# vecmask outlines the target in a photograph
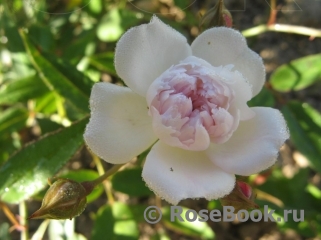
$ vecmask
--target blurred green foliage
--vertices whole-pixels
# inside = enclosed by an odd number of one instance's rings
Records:
[[[84,145],[82,136],[89,114],[89,97],[92,85],[99,81],[108,81],[122,84],[115,71],[113,61],[115,43],[128,28],[149,21],[152,12],[164,11],[163,20],[191,39],[196,36],[199,19],[197,5],[187,8],[194,1],[132,1],[136,6],[125,0],[74,0],[66,1],[24,0],[1,0],[0,5],[0,189],[0,200],[6,204],[13,203],[18,204],[29,199],[36,201],[42,195],[41,191],[46,185],[47,178],[54,176]],[[249,102],[249,106],[264,106],[280,108],[285,117],[292,137],[287,146],[294,152],[299,152],[308,162],[307,166],[298,168],[296,173],[292,178],[284,176],[281,166],[277,166],[263,184],[256,184],[257,188],[280,200],[284,204],[280,206],[269,198],[260,198],[257,203],[261,206],[268,204],[281,216],[284,209],[305,209],[305,221],[298,223],[292,221],[277,224],[281,232],[292,228],[304,237],[321,236],[321,196],[320,185],[321,163],[321,111],[302,99],[293,99],[292,94],[318,85],[321,79],[321,57],[319,53],[293,60],[277,68],[271,76],[270,82],[264,88],[261,93]],[[153,195],[141,178],[141,165],[148,151],[139,156],[136,167],[127,169],[114,175],[109,182],[114,191],[130,197],[133,201],[122,201],[115,199],[113,204],[102,201],[98,211],[86,213],[91,216],[92,226],[89,239],[138,239],[142,234],[147,234],[141,224],[146,224],[143,218],[143,213]],[[215,239],[215,233],[210,223],[182,223],[169,221],[168,206],[163,206],[164,218],[160,227],[152,232],[150,239],[171,239],[171,236],[184,236],[188,239]],[[75,233],[75,226],[65,227],[66,222],[52,222],[49,227],[49,239],[56,239],[64,234],[64,239],[87,239],[83,236]],[[71,167],[64,169],[59,176],[81,181],[91,180],[99,175],[92,169],[75,170]],[[0,239],[11,239],[8,222],[0,222]],[[89,197],[89,202],[102,198],[103,187],[99,186]],[[208,203],[208,209],[220,208],[214,200]],[[48,226],[43,222],[35,232],[39,234]],[[62,234],[50,229],[59,229],[60,223]],[[177,14],[167,14],[175,10]],[[259,174],[252,179],[264,176]],[[193,206],[198,208],[196,200]]]

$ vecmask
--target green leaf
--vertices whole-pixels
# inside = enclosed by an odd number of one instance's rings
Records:
[[[88,77],[81,72],[79,71],[72,65],[69,62],[51,55],[47,53],[43,52],[43,56],[45,57],[47,61],[49,61],[52,65],[54,67],[67,78],[69,82],[78,88],[81,93],[89,98],[91,91],[91,90],[93,83]]]
[[[193,222],[190,222],[185,218],[187,210],[189,210],[188,208],[182,207],[182,213],[179,215],[183,218],[183,222],[179,221],[176,217],[173,222],[172,220],[171,222],[170,207],[166,207],[162,209],[163,214],[162,219],[165,225],[165,226],[174,231],[188,236],[196,237],[200,237],[203,239],[214,239],[215,235],[213,231],[208,225],[206,222],[202,222],[197,219]]]
[[[81,170],[73,171],[66,172],[68,173],[58,176],[62,178],[67,178],[78,182],[89,181],[93,180],[99,177],[99,175],[96,171],[84,169]],[[100,183],[92,192],[92,193],[87,196],[87,202],[89,203],[95,200],[102,194],[104,190],[102,185]]]
[[[115,76],[117,75],[116,72],[114,65],[114,53],[112,52],[104,52],[106,53],[102,53],[94,55],[88,57],[89,61],[90,64],[94,67],[101,71],[102,71],[106,72]]]
[[[12,20],[8,18],[9,12],[4,11],[3,17],[1,20],[4,24],[5,22],[4,30],[5,32],[4,33],[8,40],[7,46],[11,53],[12,52],[22,52],[24,51],[23,44],[20,37],[18,32],[17,27],[13,26]]]
[[[124,31],[121,25],[121,17],[118,9],[114,8],[101,18],[101,22],[98,24],[97,31],[97,35],[100,40],[103,41],[109,42],[118,40],[123,33]]]
[[[49,92],[49,90],[40,78],[36,75],[33,75],[28,77],[17,80],[10,81],[7,85],[1,88],[0,93],[0,104],[10,104],[18,102],[22,102],[26,101],[30,99],[34,99],[45,94]]]
[[[63,126],[57,123],[52,121],[48,118],[37,118],[37,122],[41,130],[41,134],[44,135],[44,134],[58,130],[58,129],[63,127]]]
[[[130,208],[132,215],[136,222],[141,222],[146,223],[146,221],[144,217],[144,212],[147,207],[149,207],[149,205],[137,204],[133,205],[129,205],[128,207]]]
[[[257,106],[274,107],[275,103],[275,100],[273,94],[268,90],[264,87],[263,87],[261,91],[261,92],[248,102],[248,104],[250,107]]]
[[[91,45],[95,45],[94,41],[96,36],[96,34],[94,30],[87,30],[89,31],[84,31],[75,39],[71,42],[70,42],[66,45],[62,45],[62,55],[63,59],[70,59],[71,61],[76,63],[75,60],[77,60],[77,64],[83,56],[90,54],[87,52]]]
[[[7,222],[3,222],[2,224],[1,222],[0,229],[0,239],[3,240],[9,240],[11,239],[10,234],[10,226]]]
[[[262,200],[256,200],[259,206],[263,207],[265,204],[275,211],[276,214],[283,217],[284,210],[297,210],[297,216],[300,216],[300,210],[304,210],[304,222],[293,222],[293,214],[288,214],[288,221],[279,223],[279,227],[283,230],[290,228],[294,229],[304,236],[311,237],[313,236],[314,224],[310,221],[314,221],[318,217],[319,211],[321,204],[320,200],[316,198],[307,191],[308,182],[310,169],[306,168],[302,169],[291,178],[286,178],[280,169],[275,169],[272,174],[264,184],[258,187],[262,190],[281,200],[285,205],[281,207],[277,206],[270,202]]]
[[[71,66],[67,67],[64,65],[52,60],[53,57],[44,56],[31,42],[26,34],[23,30],[19,31],[25,45],[28,55],[29,55],[34,66],[37,70],[42,80],[43,80],[50,90],[53,90],[63,97],[81,111],[84,112],[89,112],[88,103],[90,88],[86,88],[87,84],[83,84],[80,78],[75,78],[74,74],[78,71]],[[78,76],[82,73],[78,72]]]
[[[10,203],[17,203],[35,194],[47,185],[47,179],[52,177],[75,153],[83,144],[83,133],[85,126],[88,121],[88,117],[69,127],[48,135],[36,142],[28,145],[10,158],[0,169],[0,192],[1,200]]]
[[[10,155],[11,155],[16,151],[18,147],[14,144],[14,140],[10,137],[12,136],[6,136],[8,137],[1,136],[0,140],[0,144],[1,148],[0,149],[0,168],[2,164],[8,160]]]
[[[35,112],[40,112],[46,114],[51,114],[56,112],[57,110],[57,97],[58,97],[57,93],[53,92],[50,92],[45,95],[41,97],[39,97],[36,101]]]
[[[290,179],[285,177],[279,169],[275,169],[272,173],[272,176],[268,178],[268,180],[262,185],[258,188],[270,194],[279,199],[284,203],[284,207],[281,208],[273,204],[266,201],[262,201],[264,204],[259,204],[259,206],[264,206],[262,205],[269,203],[269,207],[276,209],[283,210],[283,208],[292,209],[304,208],[306,210],[313,209],[311,203],[311,199],[305,191],[306,186],[308,182],[308,175],[309,171],[307,167],[306,169],[300,169],[300,171]],[[297,201],[293,201],[294,198]],[[262,200],[256,200],[259,202]]]
[[[12,60],[12,64],[10,67],[9,71],[4,74],[4,81],[6,82],[15,79],[27,78],[28,77],[36,74],[36,71],[31,64],[29,56],[24,52],[15,52],[17,53],[10,52],[10,56]]]
[[[101,13],[101,12],[103,8],[102,0],[91,0],[89,3],[89,8],[91,11],[92,12],[95,14],[97,14]]]
[[[6,133],[10,133],[13,131],[17,131],[21,129],[26,126],[26,122],[28,118],[28,112],[26,109],[19,107],[11,107],[13,108],[9,108],[1,113],[0,116],[0,135],[4,135]]]
[[[107,206],[104,206],[99,209],[95,220],[91,238],[93,240],[98,240],[105,239],[107,235],[110,240],[115,238],[114,231],[115,220],[113,216],[111,207],[109,205],[105,205]]]
[[[126,169],[122,171],[118,172],[113,176],[111,180],[113,187],[114,190],[125,193],[131,196],[141,197],[142,196],[148,196],[153,194],[145,184],[145,183],[142,179],[141,175],[142,171],[142,168],[134,168],[130,169]]]
[[[170,240],[170,237],[166,234],[168,233],[162,232],[154,234],[151,238],[151,240]]]
[[[321,116],[319,112],[312,108],[309,104],[294,101],[287,104],[286,106],[282,108],[282,112],[287,122],[288,127],[290,131],[290,137],[292,141],[298,150],[307,157],[312,167],[316,170],[321,173],[321,140]]]
[[[37,24],[31,25],[28,30],[29,34],[29,35],[35,43],[40,46],[42,50],[48,51],[54,48],[54,38],[51,32],[50,28],[46,27],[48,26],[43,26],[38,23]]]
[[[106,235],[111,240],[122,240],[124,239],[129,240],[133,240],[138,239],[139,234],[138,230],[138,226],[131,211],[130,207],[123,203],[116,202],[111,206],[104,206],[101,208],[99,210],[95,221],[91,239],[96,240],[106,239]]]
[[[321,54],[315,54],[317,55],[312,55],[294,60],[287,64],[281,66],[273,73],[271,77],[270,82],[274,89],[283,92],[287,92],[293,90],[297,91],[305,88],[313,84],[321,79]]]

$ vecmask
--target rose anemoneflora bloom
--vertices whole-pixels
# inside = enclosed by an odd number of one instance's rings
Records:
[[[149,24],[144,24],[127,31],[118,42],[115,53],[115,66],[118,74],[129,87],[123,87],[108,83],[96,83],[93,87],[90,100],[91,118],[84,135],[85,141],[92,151],[107,162],[115,164],[126,163],[154,144],[147,156],[142,175],[148,186],[158,195],[174,205],[183,199],[204,197],[209,200],[221,198],[231,192],[235,184],[235,174],[247,176],[266,169],[275,163],[279,149],[289,136],[284,118],[278,110],[265,107],[248,107],[246,102],[260,92],[265,80],[264,66],[261,58],[254,52],[248,48],[245,39],[238,31],[224,27],[211,28],[199,35],[190,46],[184,36],[164,23],[154,16]]]

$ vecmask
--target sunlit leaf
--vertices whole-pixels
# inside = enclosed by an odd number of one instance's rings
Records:
[[[50,92],[45,95],[41,97],[40,97],[35,101],[36,103],[34,111],[46,114],[51,114],[56,112],[57,110],[57,93],[53,92]]]
[[[317,55],[312,55],[294,60],[287,64],[281,66],[275,70],[271,77],[270,82],[273,88],[278,91],[287,92],[293,90],[300,90],[305,88],[315,83],[316,82],[321,80],[321,54],[315,54]]]
[[[102,10],[103,9],[102,4],[102,0],[92,0],[89,2],[89,6],[88,6],[91,11],[96,14],[99,14]]]
[[[116,73],[114,65],[114,53],[110,52],[105,52],[107,53],[101,53],[88,57],[90,64],[94,67],[101,71],[103,71],[113,75],[116,75]]]
[[[83,144],[83,131],[88,121],[88,117],[68,127],[48,135],[37,141],[28,145],[11,157],[0,169],[0,197],[3,202],[16,203],[22,200],[26,199],[39,191],[47,185],[47,179],[53,177],[57,172],[75,153]]]
[[[121,26],[121,17],[118,9],[116,8],[115,8],[111,10],[104,16],[103,16],[98,26],[97,30],[97,34],[98,38],[102,41],[114,41],[118,40],[123,33],[124,31]]]
[[[33,75],[28,77],[11,81],[4,87],[1,88],[0,93],[0,104],[6,103],[9,104],[13,103],[26,101],[30,99],[34,99],[47,93],[49,90],[47,87],[40,78],[36,75]]]
[[[85,88],[86,83],[79,80],[82,80],[78,78],[74,78],[75,69],[69,67],[67,72],[66,66],[61,64],[57,61],[50,61],[48,55],[46,59],[41,53],[31,42],[26,34],[23,30],[19,30],[20,34],[23,40],[28,54],[31,58],[32,62],[34,66],[37,70],[42,80],[43,80],[50,90],[54,90],[55,91],[62,96],[82,112],[89,112],[88,106],[88,102],[90,89]],[[77,75],[81,75],[79,72]]]

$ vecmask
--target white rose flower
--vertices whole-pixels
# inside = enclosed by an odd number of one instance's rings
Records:
[[[149,24],[144,24],[129,30],[122,36],[117,45],[115,55],[115,65],[117,73],[130,88],[123,87],[108,83],[96,83],[93,87],[90,100],[91,116],[84,135],[85,141],[92,151],[107,162],[115,164],[126,163],[155,143],[146,159],[142,175],[148,186],[158,195],[172,204],[176,204],[183,199],[204,197],[209,200],[223,197],[232,191],[235,184],[235,174],[246,176],[262,171],[275,163],[279,149],[289,136],[284,118],[278,110],[265,107],[247,107],[247,101],[260,92],[265,80],[264,66],[261,58],[247,46],[245,39],[238,31],[224,27],[211,28],[199,35],[190,46],[184,36],[164,23],[154,16]]]

